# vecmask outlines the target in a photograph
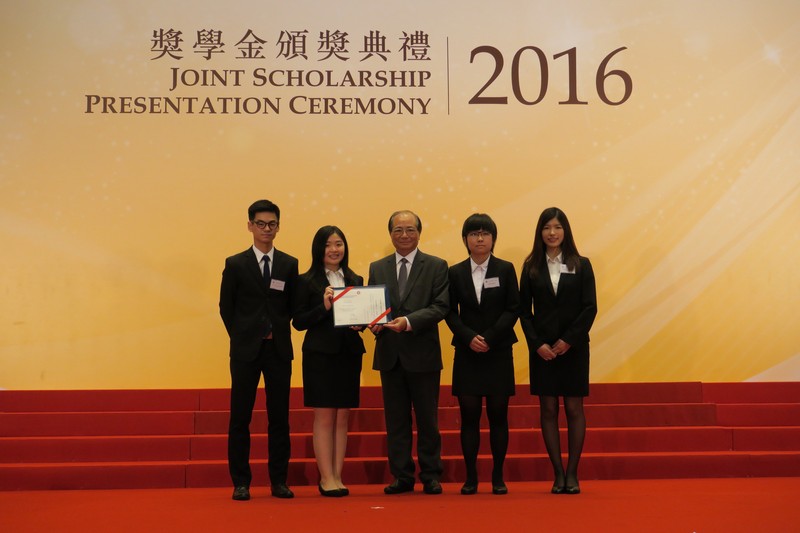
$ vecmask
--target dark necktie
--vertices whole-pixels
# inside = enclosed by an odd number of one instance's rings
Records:
[[[263,257],[264,268],[263,275],[266,287],[268,292],[271,284],[271,274],[269,266],[270,262],[269,256],[265,255]],[[271,326],[271,322],[268,318],[266,328],[266,332],[264,338],[268,338],[271,334],[272,331]]]
[[[270,260],[268,255],[264,255],[263,258],[264,267],[263,271],[263,275],[265,282],[266,288],[269,289],[271,282],[271,275],[269,265]]]
[[[406,287],[408,278],[408,269],[407,267],[408,261],[406,258],[402,258],[398,276],[398,283],[399,293],[401,297],[405,294]]]

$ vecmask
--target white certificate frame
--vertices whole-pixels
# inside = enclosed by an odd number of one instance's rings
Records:
[[[334,327],[368,326],[388,323],[391,319],[391,308],[389,304],[389,297],[386,285],[372,285],[368,286],[334,287],[333,306]]]

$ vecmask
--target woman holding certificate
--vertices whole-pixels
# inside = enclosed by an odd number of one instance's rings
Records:
[[[497,226],[487,214],[472,214],[463,224],[462,239],[469,253],[469,258],[449,268],[450,310],[445,320],[453,333],[452,344],[455,348],[452,387],[453,394],[458,398],[462,422],[460,437],[466,469],[466,480],[460,491],[466,495],[476,494],[478,488],[477,459],[480,443],[480,423],[483,401],[485,397],[490,431],[490,444],[493,461],[492,480],[492,492],[499,495],[506,494],[508,490],[504,482],[503,467],[509,440],[508,417],[509,397],[515,394],[515,384],[512,345],[518,341],[513,329],[519,315],[519,293],[514,265],[492,255],[497,236]]]
[[[316,461],[320,472],[319,492],[324,496],[339,497],[350,494],[341,479],[346,448],[349,410],[359,405],[360,378],[364,345],[357,327],[335,327],[333,316],[333,287],[358,286],[363,285],[363,279],[348,268],[348,245],[344,234],[337,226],[322,226],[312,240],[312,266],[298,280],[293,326],[298,330],[307,330],[302,348],[303,356],[302,364],[304,397],[304,406],[314,408],[313,443]]]
[[[521,303],[521,323],[529,349],[530,392],[539,396],[541,429],[547,452],[553,467],[555,480],[551,492],[555,494],[580,494],[577,472],[586,430],[586,422],[583,409],[583,399],[589,394],[589,332],[597,312],[595,280],[591,264],[588,259],[579,255],[567,217],[559,208],[544,209],[538,220],[532,250],[523,264],[520,283]],[[558,422],[559,396],[563,396],[568,430],[568,464],[565,472],[562,461]]]

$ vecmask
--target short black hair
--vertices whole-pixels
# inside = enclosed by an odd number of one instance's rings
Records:
[[[466,242],[467,235],[472,232],[481,230],[489,232],[492,236],[492,246],[491,250],[493,251],[497,237],[497,227],[495,223],[488,214],[482,213],[475,213],[466,218],[462,228],[462,238],[469,254],[470,250]]]
[[[280,210],[278,206],[269,200],[262,199],[252,203],[248,209],[248,220],[253,221],[257,213],[262,212],[270,212],[275,214],[277,220],[280,221]]]

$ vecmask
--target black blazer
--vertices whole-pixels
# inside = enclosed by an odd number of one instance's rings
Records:
[[[412,325],[412,332],[395,332],[385,328],[377,335],[373,370],[390,371],[399,359],[404,369],[410,372],[429,372],[443,369],[438,324],[449,312],[448,273],[447,263],[443,259],[417,251],[407,282],[406,295],[401,299],[399,294],[395,253],[369,264],[369,285],[386,285],[388,289],[393,318],[406,316]]]
[[[220,293],[220,314],[230,338],[230,357],[242,361],[256,360],[267,326],[271,322],[273,338],[276,350],[282,357],[289,360],[293,359],[290,325],[293,297],[298,275],[298,259],[275,249],[271,271],[271,280],[284,282],[282,289],[267,288],[255,254],[251,247],[243,252],[227,258],[223,272]]]
[[[520,280],[521,316],[521,325],[531,352],[535,351],[544,344],[553,344],[560,338],[572,346],[589,342],[589,332],[597,312],[595,279],[590,261],[584,257],[580,257],[580,265],[575,274],[561,273],[557,294],[554,293],[547,266],[541,268],[535,281],[531,279],[527,272],[523,271]]]
[[[469,344],[476,335],[482,335],[492,350],[511,347],[518,340],[513,328],[517,321],[519,313],[519,292],[516,272],[512,263],[491,256],[487,268],[485,279],[497,278],[500,286],[481,289],[481,303],[478,302],[473,283],[470,258],[449,268],[449,278],[450,310],[446,318],[447,324],[453,333],[452,345],[458,350],[471,350]]]
[[[304,352],[309,351],[334,354],[340,353],[345,346],[348,352],[361,355],[365,352],[364,344],[359,333],[347,327],[334,327],[333,310],[326,310],[323,301],[323,296],[325,289],[329,284],[327,277],[323,273],[314,272],[310,275],[306,273],[299,277],[296,293],[296,312],[292,322],[293,327],[299,331],[307,330],[302,347]],[[345,285],[350,286],[363,286],[363,278],[351,272],[345,272]]]

